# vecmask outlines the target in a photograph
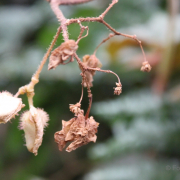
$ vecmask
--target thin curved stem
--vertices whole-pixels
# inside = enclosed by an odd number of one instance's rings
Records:
[[[83,98],[84,86],[83,88],[84,78],[84,73],[81,73],[82,79],[82,83],[81,84],[82,86],[81,97],[79,101],[79,104],[81,104]]]
[[[110,33],[108,37],[101,42],[96,48],[93,54],[95,55],[99,47],[104,43],[111,38],[115,36],[115,34]]]
[[[86,79],[86,78],[83,79],[86,81],[87,87],[88,96],[89,100],[89,104],[85,117],[85,119],[88,119],[89,117],[90,112],[92,104],[92,95],[91,90]]]
[[[80,40],[88,36],[89,32],[89,27],[87,26],[83,26],[79,20],[78,24],[80,25],[81,30],[78,38],[76,42],[78,44]],[[87,30],[86,35],[82,36],[84,31]]]
[[[108,12],[118,1],[119,0],[112,0],[112,2],[108,7],[108,8],[99,16],[103,19]]]
[[[118,32],[114,29],[107,23],[103,20],[101,22],[113,32],[117,35],[119,35],[129,38],[136,40],[139,44],[143,54],[144,60],[145,61],[147,61],[144,50],[143,49],[141,41],[137,39],[136,35],[131,35],[125,34]]]
[[[40,72],[41,72],[43,67],[47,60],[52,50],[52,49],[54,46],[60,34],[61,30],[61,26],[60,26],[57,31],[55,36],[54,37],[52,42],[46,53],[43,58],[43,59],[40,64],[36,72],[33,76],[38,79],[39,77]]]
[[[121,83],[119,76],[114,72],[110,70],[103,70],[99,68],[93,68],[85,66],[84,65],[80,59],[77,54],[74,54],[75,57],[78,63],[82,70],[83,69],[85,71],[97,71],[101,72],[114,74],[117,78],[118,79],[118,83]]]
[[[39,76],[41,72],[43,67],[47,60],[58,38],[61,31],[61,27],[59,27],[56,33],[56,35],[55,35],[51,44],[43,58],[43,59],[40,64],[37,70],[33,76],[32,75],[31,82],[29,84],[24,86],[20,87],[18,91],[15,95],[15,97],[17,97],[21,94],[25,94],[26,93],[28,97],[28,100],[31,106],[33,103],[34,89],[35,83],[36,85],[39,81]]]

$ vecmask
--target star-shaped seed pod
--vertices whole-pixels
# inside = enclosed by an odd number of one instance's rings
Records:
[[[55,69],[58,65],[63,64],[67,64],[64,61],[68,60],[70,57],[70,61],[68,62],[72,62],[74,59],[73,60],[73,55],[76,51],[78,48],[78,46],[74,40],[68,40],[63,43],[57,48],[52,52],[49,59],[48,70],[53,69]]]
[[[20,129],[24,130],[25,134],[25,136],[26,146],[28,150],[36,155],[37,155],[38,149],[41,146],[44,132],[44,128],[48,126],[47,122],[49,121],[49,117],[47,113],[43,110],[39,108],[36,108],[32,106],[29,111],[25,111],[21,116],[20,121]]]
[[[76,116],[78,117],[73,118],[68,121],[66,121],[62,120],[62,130],[55,133],[54,137],[55,139],[55,141],[58,145],[60,151],[62,151],[64,147],[65,147],[67,142],[72,142],[66,149],[67,152],[70,152],[76,149],[81,146],[86,144],[92,141],[92,142],[96,142],[97,136],[96,136],[98,125],[99,127],[99,123],[96,122],[92,116],[86,120],[85,117],[82,113],[80,113]]]
[[[0,124],[2,123],[6,123],[17,115],[18,115],[18,112],[25,106],[22,102],[22,99],[20,98],[12,97],[14,96],[10,93],[6,91],[5,91],[1,93],[0,94]]]

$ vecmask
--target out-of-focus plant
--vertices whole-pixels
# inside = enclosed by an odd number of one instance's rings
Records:
[[[42,143],[43,133],[49,119],[48,114],[42,109],[34,107],[33,98],[35,94],[34,86],[39,82],[39,75],[50,54],[48,69],[55,69],[59,65],[64,65],[74,61],[75,58],[81,71],[82,81],[81,83],[82,87],[82,93],[79,102],[75,104],[70,104],[70,111],[73,112],[75,117],[68,121],[62,121],[63,127],[61,131],[55,133],[55,140],[58,144],[60,151],[65,147],[67,142],[73,142],[65,149],[69,152],[79,147],[92,141],[96,143],[96,134],[99,123],[96,122],[93,117],[89,117],[92,103],[92,95],[91,90],[94,74],[95,76],[96,71],[114,74],[118,80],[114,89],[114,95],[120,95],[122,91],[122,87],[119,76],[111,70],[102,70],[100,61],[96,56],[97,49],[105,42],[117,35],[123,36],[135,40],[139,45],[142,51],[144,58],[142,64],[141,71],[149,72],[151,70],[151,66],[146,59],[145,54],[140,41],[137,39],[136,35],[131,35],[120,33],[110,26],[104,19],[105,16],[109,11],[119,0],[112,0],[112,1],[104,12],[99,17],[93,17],[70,19],[66,19],[58,5],[78,4],[87,2],[91,0],[47,0],[60,23],[60,25],[49,48],[35,73],[32,77],[30,83],[19,88],[18,92],[13,96],[9,93],[5,91],[0,94],[0,123],[6,123],[16,115],[24,106],[21,98],[18,98],[19,95],[26,94],[28,99],[29,106],[29,110],[25,112],[21,115],[20,129],[24,129],[27,149],[31,152],[37,155],[38,149]],[[81,25],[84,22],[93,22],[95,21],[101,23],[107,27],[112,33],[99,44],[92,55],[84,55],[82,62],[76,52],[78,48],[78,45],[81,39],[87,37],[89,33],[89,27]],[[68,26],[74,23],[80,24],[80,33],[76,40],[69,39]],[[86,87],[89,100],[89,106],[85,114],[81,107],[81,102],[83,98],[83,91]],[[62,31],[64,42],[58,47],[52,51],[57,39]],[[86,31],[85,35],[82,34]]]

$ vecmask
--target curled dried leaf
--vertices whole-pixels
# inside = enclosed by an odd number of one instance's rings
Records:
[[[32,107],[31,107],[29,111],[25,111],[21,116],[20,121],[20,129],[24,130],[25,134],[25,136],[26,146],[28,150],[36,155],[37,155],[38,149],[42,143],[44,128],[48,125],[47,122],[49,121],[49,117],[47,113],[43,110],[38,108]]]
[[[0,124],[2,123],[6,123],[11,119],[15,117],[15,115],[18,115],[18,112],[26,105],[22,104],[22,99],[20,98],[12,97],[14,96],[10,93],[6,91],[5,91],[1,93],[0,94]]]
[[[148,61],[144,61],[142,64],[141,71],[146,72],[150,72],[151,71],[151,67]]]
[[[114,88],[114,94],[116,95],[120,95],[122,92],[122,84],[120,83],[116,83],[116,86],[118,86]]]
[[[74,40],[69,40],[63,43],[51,53],[48,66],[48,70],[55,68],[60,64],[67,64],[64,62],[70,58],[70,61],[68,62],[72,62],[74,59],[73,60],[73,55],[76,51],[78,48],[78,46]]]
[[[89,56],[91,55],[85,55],[83,58],[83,63],[86,67],[95,68],[101,68],[102,66],[102,65],[98,58],[93,54],[94,55]],[[90,88],[91,87],[93,86],[92,81],[93,83],[93,76],[95,75],[95,71],[91,70],[92,71],[88,70],[84,73],[85,77],[85,80],[83,86],[86,87],[87,87],[87,84]]]
[[[66,149],[66,151],[70,152],[76,149],[81,146],[86,144],[92,141],[92,142],[96,142],[97,136],[96,136],[98,125],[99,127],[99,123],[96,122],[92,116],[90,118],[86,119],[85,120],[85,116],[81,113],[76,116],[78,117],[73,118],[69,121],[62,121],[62,130],[55,133],[54,137],[55,139],[55,141],[58,145],[60,152],[65,147],[67,142],[72,142]]]

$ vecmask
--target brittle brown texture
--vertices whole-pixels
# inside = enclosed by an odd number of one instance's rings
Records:
[[[98,68],[102,67],[102,65],[98,58],[93,54],[94,55],[89,56],[91,55],[85,55],[83,58],[83,65],[86,67],[94,68]],[[87,71],[84,73],[85,77],[85,82],[84,80],[83,86],[86,87],[88,86],[91,87],[93,86],[92,81],[93,83],[93,76],[95,75],[95,71],[91,70],[92,71]]]
[[[96,142],[97,136],[96,136],[98,125],[99,127],[99,123],[96,122],[92,116],[86,120],[85,117],[81,112],[77,117],[73,118],[69,121],[66,121],[62,120],[62,130],[55,133],[54,137],[55,139],[55,141],[58,145],[60,151],[62,151],[64,147],[65,147],[67,142],[72,142],[66,149],[66,151],[70,152],[76,149],[81,146],[86,144],[92,141],[92,142]]]
[[[70,61],[71,63],[73,60],[73,55],[76,51],[78,48],[78,46],[74,40],[69,40],[63,43],[51,53],[50,60],[49,58],[48,70],[56,68],[59,64],[65,64],[64,61],[69,60],[67,59],[71,58]]]

